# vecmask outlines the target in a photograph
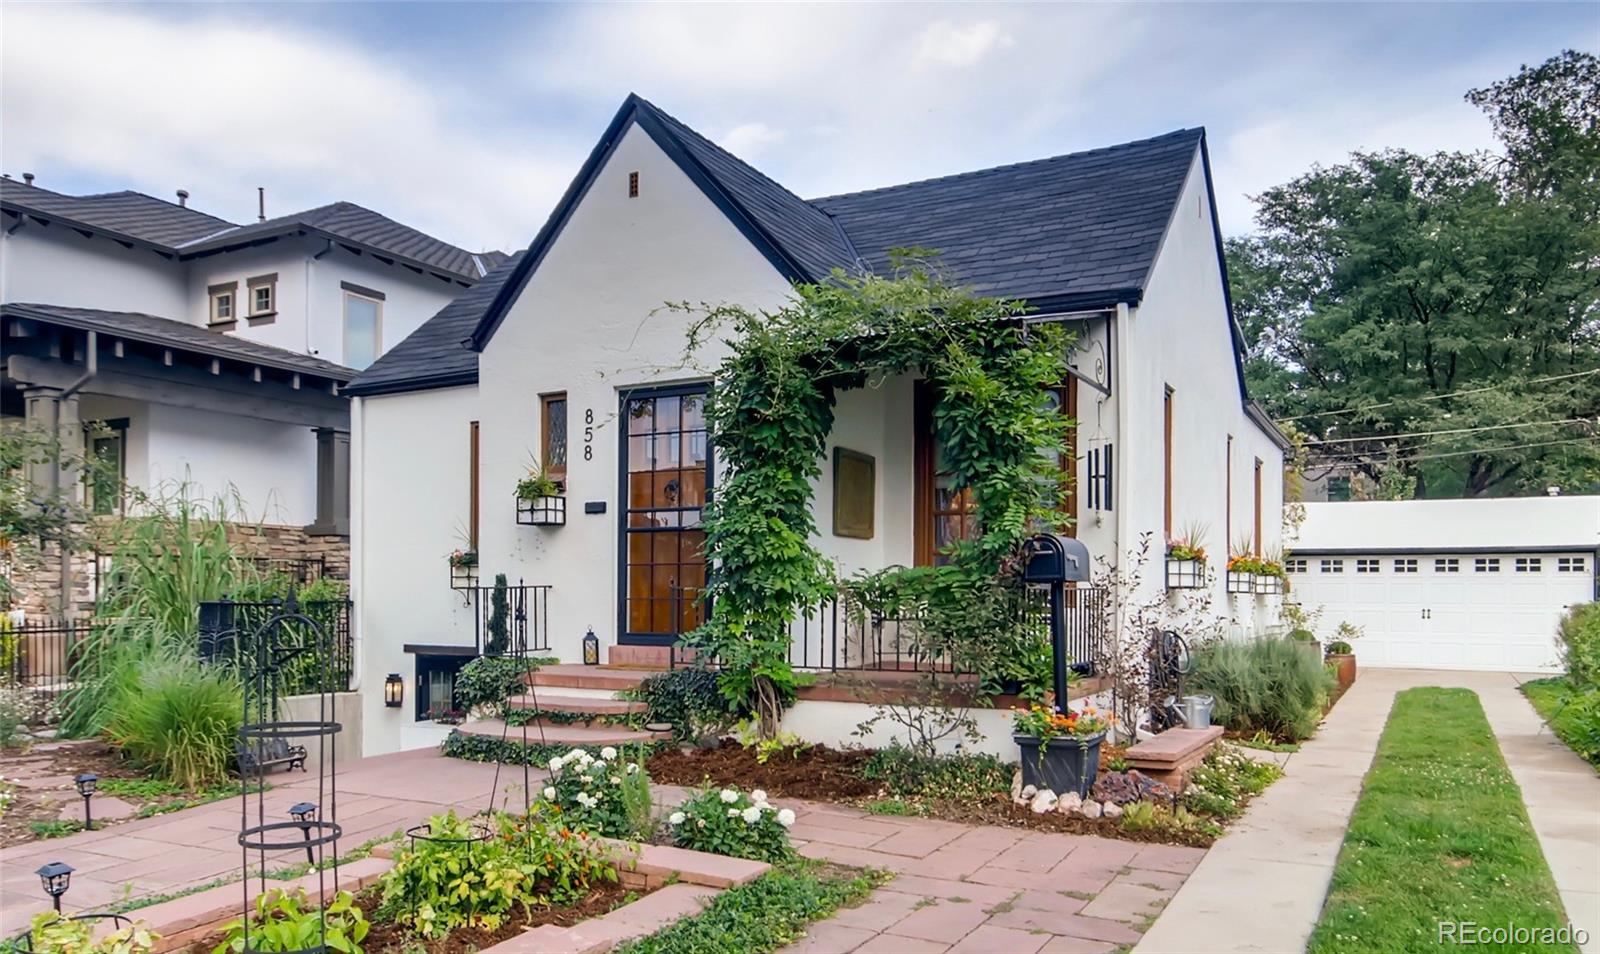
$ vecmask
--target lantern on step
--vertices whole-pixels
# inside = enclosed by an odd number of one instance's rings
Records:
[[[599,665],[599,642],[594,630],[590,627],[583,638],[583,664],[588,665]]]
[[[384,687],[384,698],[386,707],[399,708],[403,704],[404,688],[404,681],[401,675],[397,673],[389,673],[385,680]]]

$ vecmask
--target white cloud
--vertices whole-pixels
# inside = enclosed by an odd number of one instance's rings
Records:
[[[946,66],[971,67],[996,50],[1015,46],[1015,40],[993,21],[985,21],[959,27],[946,21],[938,21],[925,28],[919,37],[917,47],[918,60]]]
[[[718,144],[730,152],[747,160],[752,159],[768,147],[780,143],[788,137],[784,130],[775,129],[760,121],[738,125],[716,139]]]
[[[4,67],[0,122],[6,172],[35,171],[46,188],[71,172],[168,197],[179,187],[191,190],[194,206],[239,221],[253,221],[255,185],[267,187],[269,216],[343,199],[355,201],[471,249],[525,245],[572,174],[573,160],[536,153],[537,140],[501,141],[491,131],[465,128],[453,118],[455,92],[422,78],[399,61],[379,57],[351,44],[230,13],[179,22],[128,9],[82,6],[8,5],[5,14]]]

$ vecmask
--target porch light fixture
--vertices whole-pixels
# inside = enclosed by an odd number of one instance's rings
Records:
[[[74,781],[76,789],[84,801],[84,830],[92,830],[92,820],[90,806],[90,801],[97,788],[98,776],[93,773],[83,773],[75,776]]]
[[[384,699],[386,707],[397,708],[402,707],[404,694],[404,680],[399,673],[389,673],[386,678],[384,684]]]
[[[299,823],[305,840],[309,843],[311,836],[312,819],[317,811],[317,804],[309,802],[299,802],[289,808],[289,813],[295,822]],[[308,862],[315,864],[312,846],[308,843],[305,848]]]
[[[599,665],[599,641],[591,626],[583,638],[583,661],[585,665]]]
[[[61,862],[53,862],[44,865],[35,871],[40,878],[43,889],[52,900],[55,912],[59,914],[61,910],[61,898],[69,888],[71,875],[74,870],[71,866]]]

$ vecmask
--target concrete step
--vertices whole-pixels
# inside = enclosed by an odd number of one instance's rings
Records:
[[[646,703],[619,699],[613,696],[601,697],[545,691],[514,696],[506,701],[509,707],[516,709],[549,711],[591,715],[615,715],[620,716],[645,713],[650,708]]]
[[[650,668],[667,669],[671,663],[671,652],[669,647],[659,646],[614,645],[606,648],[606,660],[608,665],[617,667]]]
[[[647,677],[663,670],[633,669],[623,669],[610,666],[587,666],[580,664],[560,664],[543,667],[525,678],[530,685],[543,688],[600,689],[614,691],[636,687]]]
[[[628,729],[624,727],[571,725],[530,725],[525,727],[507,726],[501,719],[487,719],[466,722],[455,729],[463,734],[487,736],[522,742],[525,729],[529,741],[560,745],[585,746],[617,746],[635,743],[646,743],[670,739],[671,732],[655,733]]]

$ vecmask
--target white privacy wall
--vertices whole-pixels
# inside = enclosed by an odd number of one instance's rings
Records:
[[[352,593],[356,612],[357,666],[363,698],[364,751],[370,755],[394,750],[402,746],[402,729],[414,723],[414,659],[402,650],[405,643],[472,645],[474,619],[459,594],[449,588],[446,554],[466,544],[470,497],[470,422],[477,417],[478,391],[474,386],[354,399],[352,403]],[[388,673],[399,673],[407,679],[406,705],[396,710],[383,706],[383,680]],[[502,517],[501,509],[485,506],[485,521]]]
[[[1180,533],[1187,522],[1201,521],[1209,527],[1205,543],[1215,575],[1212,612],[1229,618],[1238,633],[1275,622],[1278,598],[1226,594],[1223,571],[1231,542],[1253,531],[1255,459],[1262,460],[1262,515],[1264,552],[1281,548],[1282,452],[1244,412],[1203,168],[1198,150],[1140,306],[1130,314],[1121,342],[1123,380],[1115,389],[1126,402],[1130,439],[1118,442],[1117,462],[1125,492],[1119,502],[1124,554],[1136,547],[1142,534],[1151,533],[1151,557],[1144,575],[1144,593],[1153,594],[1163,585],[1163,397],[1166,386],[1174,389],[1173,463],[1173,532]],[[1230,471],[1232,475],[1231,519],[1228,508]],[[1230,434],[1234,438],[1231,462],[1227,448]]]
[[[777,306],[789,291],[787,283],[640,127],[632,126],[625,134],[480,357],[480,391],[483,422],[481,572],[550,585],[550,646],[562,658],[579,659],[582,634],[592,626],[604,646],[615,643],[617,616],[619,399],[628,387],[708,378],[723,348],[712,344],[692,365],[684,363],[688,317],[660,310],[664,301],[736,302],[749,307]],[[569,403],[568,523],[559,529],[516,525],[512,491],[539,445],[540,393],[565,390]],[[639,172],[640,197],[628,199],[628,173]],[[587,501],[605,501],[605,514],[584,514]],[[593,415],[592,436],[586,442],[585,419]]]

